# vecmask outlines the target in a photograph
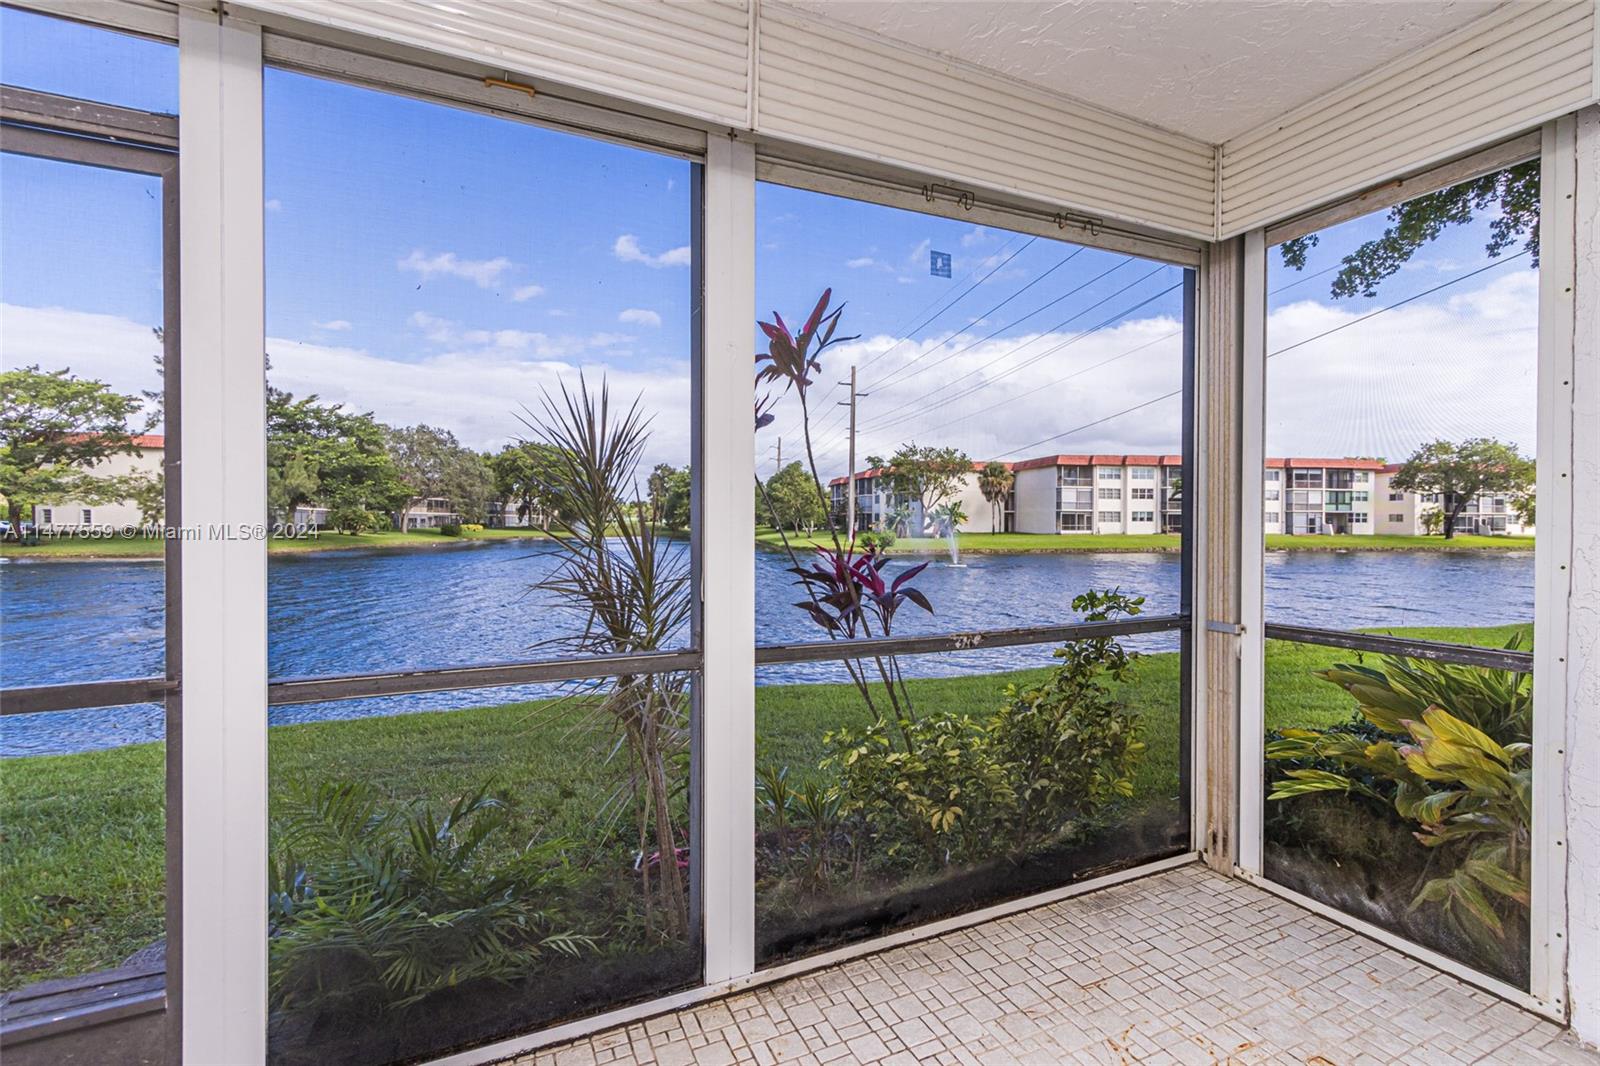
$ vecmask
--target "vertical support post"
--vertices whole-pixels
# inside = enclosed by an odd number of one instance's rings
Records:
[[[701,734],[701,864],[706,982],[716,984],[754,971],[754,679],[754,511],[750,500],[756,472],[752,389],[755,292],[755,170],[752,144],[714,134],[708,138],[702,210],[702,335],[700,488],[702,493],[701,584],[704,665]]]
[[[182,1052],[185,1063],[259,1064],[265,1057],[267,972],[266,541],[261,39],[259,29],[185,6],[179,14],[180,75],[181,337],[181,404],[186,442],[179,469],[186,541],[182,554],[184,705],[181,734],[183,854],[182,871]]]
[[[1199,649],[1197,675],[1203,719],[1196,747],[1204,752],[1203,836],[1195,843],[1211,867],[1231,874],[1237,858],[1238,647],[1240,550],[1238,519],[1241,481],[1239,415],[1240,411],[1242,243],[1237,239],[1211,246],[1204,265],[1205,319],[1200,326],[1200,344],[1197,478],[1193,491],[1185,486],[1185,508],[1195,507],[1196,557],[1202,577],[1198,594],[1195,642]]]
[[[1574,423],[1576,242],[1580,216],[1576,212],[1578,173],[1576,119],[1570,115],[1545,125],[1541,153],[1541,251],[1538,318],[1536,526],[1532,757],[1533,783],[1530,882],[1530,994],[1560,1010],[1566,1010],[1568,822],[1563,797],[1570,713],[1585,704],[1569,696],[1568,659],[1584,650],[1572,646],[1568,625],[1574,574]],[[1591,881],[1584,877],[1573,880],[1577,898],[1592,896]],[[1594,204],[1591,200],[1588,220],[1592,235]],[[1593,960],[1593,949],[1574,957]],[[1593,333],[1587,339],[1593,352]]]
[[[1562,240],[1561,217],[1574,227],[1571,311],[1572,370],[1570,580],[1564,725],[1564,763],[1555,764],[1554,772],[1564,772],[1564,846],[1550,857],[1551,876],[1564,876],[1567,891],[1564,929],[1568,970],[1550,975],[1553,982],[1565,977],[1572,1027],[1585,1042],[1600,1042],[1600,896],[1593,887],[1600,882],[1600,713],[1600,559],[1600,107],[1589,107],[1576,117],[1572,208],[1552,202],[1541,226],[1547,242]],[[1551,772],[1548,759],[1535,756],[1535,790],[1541,789],[1539,774]],[[1535,745],[1542,752],[1548,742],[1536,710]],[[1541,289],[1554,288],[1547,259],[1541,263]],[[1545,515],[1541,512],[1538,539],[1543,551]],[[1545,322],[1541,315],[1541,344],[1546,337]],[[1564,870],[1559,852],[1566,851]]]
[[[1266,349],[1267,307],[1266,286],[1267,250],[1264,231],[1257,230],[1244,235],[1240,276],[1238,460],[1239,464],[1237,583],[1239,634],[1237,638],[1237,835],[1235,850],[1239,867],[1258,875],[1262,868],[1262,846],[1264,727],[1264,508]]]

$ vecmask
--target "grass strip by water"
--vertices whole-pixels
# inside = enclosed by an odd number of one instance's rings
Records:
[[[164,745],[144,744],[96,752],[5,760],[0,782],[0,990],[34,981],[110,967],[162,936]],[[487,781],[516,802],[513,840],[564,839],[574,842],[572,860],[580,865],[627,863],[629,817],[606,805],[618,786],[618,767],[609,757],[616,738],[581,703],[536,702],[275,727],[270,732],[270,779],[276,786],[292,778],[368,780],[398,799],[451,800]],[[858,696],[845,684],[784,684],[757,689],[757,764],[787,766],[797,784],[817,774],[825,730],[865,721]],[[1268,725],[1329,725],[1349,717],[1354,704],[1342,691],[1312,676],[1312,671],[1357,658],[1351,651],[1272,641],[1267,658]],[[1179,660],[1172,652],[1143,656],[1128,682],[1127,699],[1141,711],[1148,753],[1135,778],[1138,796],[1150,801],[1178,790]],[[953,710],[980,715],[997,707],[1004,683],[1038,677],[1042,669],[908,681],[916,705],[924,711]],[[1497,647],[1523,625],[1481,629],[1386,629],[1383,633]],[[1049,646],[1039,647],[1039,661],[1049,662]]]
[[[348,534],[325,532],[292,537],[273,537],[267,542],[270,554],[295,554],[355,550],[396,550],[458,547],[480,541],[546,539],[549,535],[539,530],[518,528],[464,531],[458,536],[446,536],[437,530],[387,531]],[[165,542],[162,538],[149,536],[109,537],[59,536],[41,539],[37,544],[24,545],[14,542],[0,542],[0,558],[40,561],[154,559],[162,556]]]
[[[962,533],[957,538],[961,553],[1054,554],[1112,552],[1178,552],[1182,545],[1178,534],[1092,534]],[[1267,551],[1413,551],[1436,552],[1459,551],[1533,551],[1533,536],[1493,536],[1459,535],[1447,541],[1441,536],[1361,535],[1300,536],[1281,534],[1266,535]],[[946,538],[899,538],[887,552],[894,555],[944,555],[950,549]],[[833,543],[826,534],[801,535],[787,534],[789,545],[800,550]],[[757,546],[769,550],[783,550],[783,539],[775,529],[763,528],[756,535]]]

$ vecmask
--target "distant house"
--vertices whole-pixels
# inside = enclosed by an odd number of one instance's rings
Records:
[[[107,528],[140,528],[145,525],[144,516],[138,504],[130,500],[96,504],[74,499],[63,499],[33,505],[31,519],[38,531],[44,533],[72,534]],[[131,437],[135,450],[105,457],[90,468],[97,476],[124,476],[142,474],[160,477],[164,471],[165,438],[159,434],[142,434]]]

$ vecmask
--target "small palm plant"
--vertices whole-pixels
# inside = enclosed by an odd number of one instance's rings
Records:
[[[1003,505],[1015,485],[1015,475],[1004,463],[997,461],[989,461],[978,474],[977,484],[980,492],[991,508],[991,533],[1000,533],[1000,516]]]
[[[441,991],[486,982],[508,983],[532,973],[547,952],[576,956],[593,946],[592,939],[571,930],[557,906],[565,869],[559,841],[519,847],[502,840],[510,820],[507,805],[481,788],[456,800],[442,816],[425,804],[395,804],[367,782],[332,781],[314,785],[298,780],[287,783],[274,824],[274,854],[269,873],[269,997],[275,1009],[361,1014],[400,1009]]]

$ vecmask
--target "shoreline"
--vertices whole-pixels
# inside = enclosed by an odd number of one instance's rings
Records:
[[[525,533],[497,533],[491,536],[468,535],[395,543],[325,543],[322,538],[297,538],[268,542],[268,556],[296,556],[362,552],[405,553],[455,549],[504,542],[554,539],[551,535],[536,531]],[[0,563],[34,564],[127,562],[132,563],[159,563],[164,561],[164,551],[154,550],[97,552],[91,549],[44,550],[35,554],[33,550],[14,545],[5,545],[0,550]],[[345,537],[343,533],[331,537]]]

